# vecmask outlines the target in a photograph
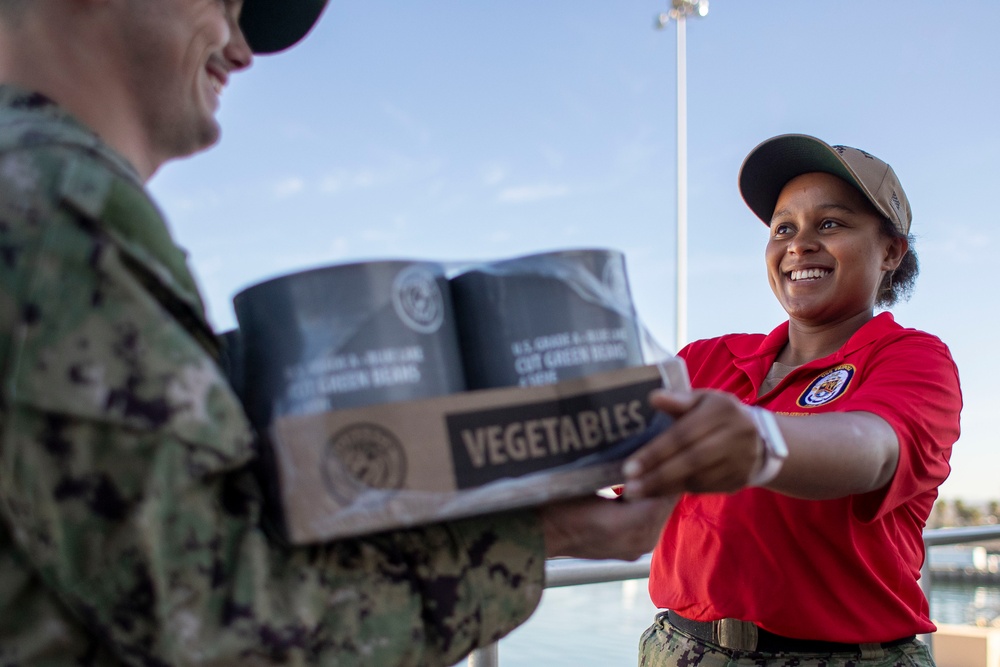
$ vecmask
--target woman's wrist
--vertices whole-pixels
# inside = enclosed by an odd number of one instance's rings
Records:
[[[763,408],[755,406],[746,406],[747,412],[754,424],[758,437],[758,462],[748,481],[748,486],[757,487],[765,486],[776,478],[780,472],[788,455],[788,449],[775,417],[773,413]]]

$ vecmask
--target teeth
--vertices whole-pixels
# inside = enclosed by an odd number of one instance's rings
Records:
[[[811,279],[818,279],[827,275],[832,271],[826,269],[811,268],[813,269],[797,270],[790,272],[789,276],[792,281],[806,280]]]
[[[210,77],[210,81],[214,91],[217,95],[221,95],[223,89],[223,85],[222,81],[215,77]]]

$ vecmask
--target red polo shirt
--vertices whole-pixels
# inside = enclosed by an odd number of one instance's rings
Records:
[[[882,313],[867,323],[835,354],[797,368],[759,400],[756,393],[778,353],[788,341],[787,322],[767,335],[736,334],[692,343],[679,353],[687,361],[693,387],[726,390],[750,405],[758,405],[782,415],[807,416],[829,412],[865,411],[881,416],[894,428],[900,447],[898,466],[890,485],[874,493],[822,501],[799,500],[756,487],[729,494],[686,494],[676,508],[653,555],[649,589],[653,603],[693,619],[706,621],[729,617],[752,621],[772,632],[789,637],[846,642],[877,642],[933,631],[926,600],[917,582],[924,557],[922,531],[937,496],[937,488],[948,475],[951,447],[958,437],[962,402],[957,369],[946,346],[934,336],[897,325],[890,313]]]

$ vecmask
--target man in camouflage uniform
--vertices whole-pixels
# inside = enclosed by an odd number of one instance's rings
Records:
[[[0,231],[0,665],[220,665],[225,664],[448,665],[506,633],[530,616],[542,592],[546,555],[634,558],[651,549],[672,503],[668,500],[617,502],[594,498],[305,548],[285,546],[262,529],[260,492],[250,469],[255,457],[247,421],[217,362],[218,348],[187,264],[142,185],[164,161],[204,149],[219,138],[214,112],[228,76],[251,65],[252,53],[287,49],[311,27],[325,0],[245,0],[204,0],[0,0]]]

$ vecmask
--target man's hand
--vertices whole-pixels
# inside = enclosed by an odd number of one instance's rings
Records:
[[[539,511],[544,531],[547,557],[568,556],[577,558],[635,560],[653,549],[678,499],[674,496],[632,501],[623,498],[611,499],[595,496],[556,502],[541,507]]]

